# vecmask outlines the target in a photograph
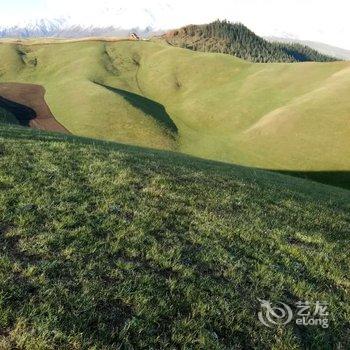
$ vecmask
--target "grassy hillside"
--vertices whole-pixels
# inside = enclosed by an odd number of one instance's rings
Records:
[[[270,42],[258,36],[241,23],[233,23],[218,20],[208,24],[198,25],[191,25],[168,32],[161,37],[163,40],[172,45],[197,51],[206,52],[224,53],[254,62],[266,63],[267,62],[306,62],[310,61],[317,62],[327,62],[338,61],[333,57],[324,55],[309,47],[299,44],[277,43]]]
[[[176,154],[40,132],[16,127],[0,126],[0,349],[129,349],[133,348],[274,349],[313,349],[350,348],[348,321],[350,317],[349,296],[349,274],[350,192],[278,174],[207,161]],[[329,302],[330,328],[298,326],[294,324],[269,329],[258,322],[257,314],[260,309],[258,298],[292,304],[300,300]]]
[[[30,45],[2,44],[0,50],[4,58],[0,72],[6,73],[0,77],[0,81],[35,82],[46,87],[46,99],[57,120],[74,133],[84,135],[146,145],[162,148],[172,148],[173,136],[168,134],[166,129],[151,117],[146,115],[140,108],[134,106],[122,96],[94,83],[97,79],[102,82],[110,77],[114,78],[115,70],[106,51],[107,45],[104,41],[88,42],[59,43],[50,45]],[[34,66],[29,63],[34,61],[38,63]],[[127,81],[125,88],[130,87]],[[133,68],[134,63],[130,63]]]
[[[46,89],[46,99],[57,120],[75,134],[170,150],[174,150],[206,158],[263,168],[303,172],[350,171],[350,99],[350,62],[283,64],[255,64],[226,55],[194,52],[153,42],[130,42],[82,41],[78,42],[20,45],[16,43],[4,43],[0,45],[0,81],[30,82],[43,85]]]

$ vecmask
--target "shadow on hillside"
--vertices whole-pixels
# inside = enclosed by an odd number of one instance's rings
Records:
[[[164,126],[173,133],[177,133],[178,129],[175,123],[174,123],[164,107],[164,106],[152,100],[140,95],[124,90],[105,85],[97,82],[93,82],[121,96],[134,107],[140,110],[147,115],[149,115]]]
[[[30,119],[31,120],[35,118],[36,118],[36,112],[32,109],[31,108],[26,106],[7,99],[1,96],[0,97],[0,107],[4,109],[10,113],[15,116],[19,123],[23,126],[29,126]]]
[[[350,190],[350,171],[311,171],[307,172],[303,171],[273,171],[283,174],[292,176],[306,179],[315,181],[321,183],[334,186],[339,187]]]
[[[197,166],[197,170],[210,169],[212,170],[217,168],[230,170],[234,169],[238,170],[251,178],[257,179],[262,178],[270,173],[286,175],[296,178],[300,178],[348,190],[350,190],[350,171],[302,171],[276,170],[250,167],[200,158],[186,154],[175,152],[146,148],[134,145],[124,144],[116,142],[71,135],[64,135],[60,133],[40,131],[39,130],[23,128],[16,126],[0,125],[0,133],[2,137],[21,139],[27,139],[44,141],[67,142],[74,144],[90,145],[103,147],[111,150],[115,149],[127,151],[134,154],[151,154],[160,159],[165,158],[172,161],[174,165],[177,163],[181,165],[185,163],[189,165],[193,168]],[[274,182],[279,179],[275,177]],[[284,181],[288,181],[287,177]]]

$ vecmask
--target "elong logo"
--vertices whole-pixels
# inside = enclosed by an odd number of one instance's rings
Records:
[[[261,310],[258,314],[259,321],[267,327],[272,328],[277,326],[286,325],[290,323],[294,319],[296,325],[311,326],[320,326],[323,328],[329,328],[329,319],[328,321],[329,312],[327,311],[328,305],[326,302],[317,301],[313,304],[308,301],[299,301],[295,304],[296,310],[295,316],[291,307],[285,303],[281,302],[272,303],[266,300],[258,299],[261,305]]]

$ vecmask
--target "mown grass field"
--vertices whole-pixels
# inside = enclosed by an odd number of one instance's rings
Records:
[[[348,349],[350,345],[349,321],[350,317],[349,275],[350,192],[300,179],[253,169],[198,159],[178,154],[37,131],[13,126],[1,125],[0,133],[0,349],[131,349],[136,348],[177,349]],[[297,326],[293,324],[270,329],[259,323],[257,316],[260,306],[258,298],[292,304],[299,300],[329,302],[330,328]]]
[[[9,42],[0,44],[0,82],[29,82],[43,85],[47,90],[46,99],[57,120],[74,134],[138,145],[182,152],[210,159],[263,168],[304,172],[317,171],[350,171],[350,99],[350,62],[283,64],[253,64],[227,55],[199,53],[172,47],[156,42],[111,41],[89,41],[53,43],[28,42],[20,43]]]

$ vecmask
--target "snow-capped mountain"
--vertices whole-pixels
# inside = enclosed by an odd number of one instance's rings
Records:
[[[0,21],[0,37],[20,37],[24,38],[33,37],[75,37],[98,36],[115,36],[126,35],[131,31],[135,31],[142,35],[146,36],[157,30],[164,29],[168,29],[169,22],[167,19],[173,15],[171,5],[167,3],[155,0],[152,7],[147,6],[139,1],[133,0],[128,0],[127,4],[116,3],[114,0],[102,0],[100,4],[94,1],[88,1],[82,4],[82,1],[60,0],[59,2],[53,1],[49,1],[51,10],[50,13],[43,16],[36,14],[39,18],[30,18],[20,22],[17,18],[17,23],[6,24],[2,26]]]
[[[49,36],[53,36],[64,28],[67,20],[63,18],[56,19],[39,19],[27,22],[20,23],[10,26],[0,26],[0,37],[28,37]]]
[[[110,25],[102,26],[89,25],[75,24],[69,17],[61,17],[52,19],[43,18],[16,24],[17,25],[4,26],[0,26],[0,37],[15,38],[49,37],[57,37],[74,38],[96,36],[127,36],[131,31],[136,32],[143,36],[147,36],[155,32],[150,26],[142,28],[131,28]]]

